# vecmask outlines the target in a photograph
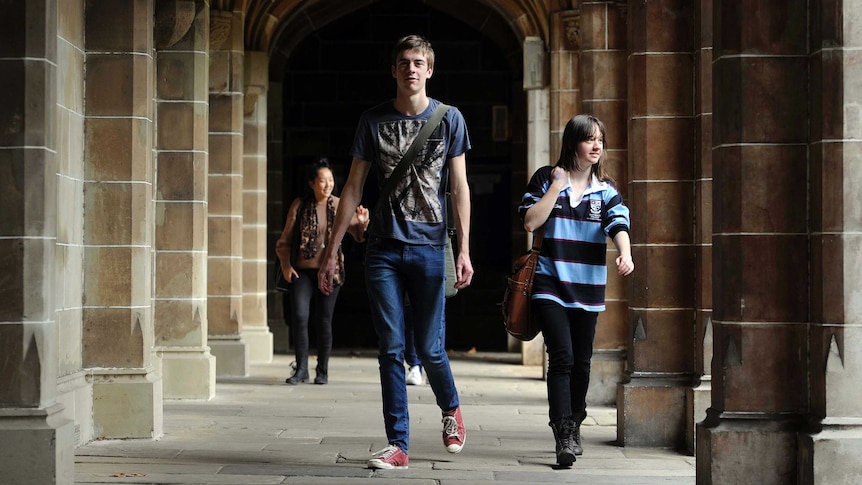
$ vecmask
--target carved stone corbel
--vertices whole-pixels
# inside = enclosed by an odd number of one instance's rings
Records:
[[[627,21],[628,5],[627,0],[617,0],[616,2],[616,6],[619,12],[620,12],[620,16],[623,21]]]
[[[221,48],[229,38],[231,34],[233,15],[231,12],[211,10],[210,15],[210,50],[213,51],[221,50]]]
[[[562,40],[564,49],[568,51],[578,51],[581,49],[580,32],[580,13],[578,9],[561,12],[561,20],[563,28],[563,36]]]
[[[243,102],[244,116],[249,116],[254,113],[259,96],[263,91],[260,87],[256,86],[247,86],[244,95]]]
[[[154,39],[157,49],[164,49],[172,46],[185,36],[194,21],[196,14],[196,6],[194,1],[176,0],[158,0],[155,5],[154,24]]]

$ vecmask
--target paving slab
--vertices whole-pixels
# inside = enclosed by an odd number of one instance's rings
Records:
[[[695,458],[672,450],[649,448],[626,448],[616,445],[616,410],[611,407],[588,407],[589,416],[581,428],[585,452],[570,469],[555,466],[553,436],[548,426],[546,386],[541,377],[541,366],[521,366],[517,354],[493,353],[450,353],[468,435],[463,453],[449,454],[443,448],[441,414],[429,385],[408,386],[411,426],[410,468],[403,470],[369,470],[365,464],[371,453],[385,446],[377,358],[372,351],[341,352],[331,358],[329,385],[285,385],[292,357],[276,354],[272,363],[253,365],[249,377],[218,379],[216,395],[211,401],[166,401],[164,405],[164,435],[156,440],[99,440],[76,449],[76,483],[259,485],[272,484],[334,485],[357,484],[458,485],[499,485],[537,483],[563,483],[631,485],[695,484]]]

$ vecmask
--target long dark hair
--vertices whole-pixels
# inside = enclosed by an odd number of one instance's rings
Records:
[[[579,170],[577,159],[577,152],[579,143],[591,139],[597,128],[603,140],[602,153],[598,163],[591,167],[591,174],[601,181],[613,182],[605,167],[606,154],[608,143],[604,123],[595,116],[587,114],[579,114],[570,119],[567,123],[563,132],[560,156],[556,164],[566,170]]]

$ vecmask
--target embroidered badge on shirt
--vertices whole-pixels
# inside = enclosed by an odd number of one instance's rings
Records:
[[[602,200],[590,200],[590,209],[588,217],[591,220],[601,220],[601,214]]]

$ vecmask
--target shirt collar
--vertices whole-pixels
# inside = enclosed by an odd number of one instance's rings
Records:
[[[581,201],[583,197],[593,193],[602,191],[607,189],[609,185],[604,181],[599,181],[596,176],[592,173],[590,182],[579,199],[576,200],[572,197],[569,198],[571,207],[576,207]],[[568,180],[564,189],[571,189],[571,185]]]

